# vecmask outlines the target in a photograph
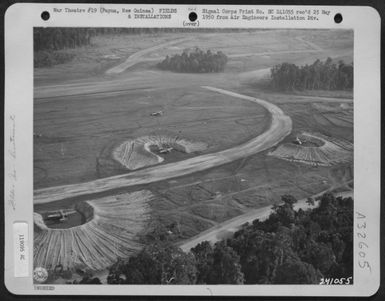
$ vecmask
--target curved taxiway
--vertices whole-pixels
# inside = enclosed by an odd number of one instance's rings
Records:
[[[150,183],[183,176],[215,167],[246,157],[256,154],[270,148],[278,143],[291,133],[292,127],[292,120],[280,108],[273,104],[264,100],[218,88],[203,86],[202,88],[237,98],[254,102],[264,107],[271,115],[271,124],[267,131],[243,144],[221,151],[215,153],[207,154],[181,161],[152,167],[124,174],[82,183],[52,187],[40,189],[34,191],[34,204],[46,203],[68,198],[102,192],[119,188]]]

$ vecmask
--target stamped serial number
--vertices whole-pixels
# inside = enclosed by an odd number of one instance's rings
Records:
[[[339,278],[321,278],[320,285],[347,285],[352,284],[352,281],[353,277],[351,276],[346,278],[345,277]]]
[[[371,266],[367,258],[367,252],[369,248],[367,236],[367,229],[366,216],[360,212],[356,212],[357,218],[356,230],[358,249],[359,249],[358,254],[358,265],[361,269],[365,269],[369,270],[370,273],[371,271]]]
[[[42,285],[38,285],[40,286],[35,285],[34,288],[36,290],[55,290],[55,287],[54,286]]]

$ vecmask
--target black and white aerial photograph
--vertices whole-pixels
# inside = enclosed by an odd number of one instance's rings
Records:
[[[35,284],[111,284],[194,285],[311,284],[353,285],[353,143],[353,29],[270,29],[33,27],[34,50],[33,149],[33,276]]]

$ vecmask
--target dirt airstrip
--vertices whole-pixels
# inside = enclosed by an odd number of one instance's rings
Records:
[[[279,200],[282,194],[291,194],[300,200],[337,186],[341,191],[352,190],[353,166],[350,160],[335,160],[334,153],[349,157],[353,151],[353,102],[348,93],[313,93],[309,96],[268,91],[255,85],[255,78],[265,80],[271,66],[286,61],[299,64],[313,63],[315,59],[342,58],[347,61],[352,58],[352,31],[328,31],[276,30],[273,35],[270,31],[207,33],[198,33],[186,39],[183,34],[147,35],[132,38],[135,43],[127,43],[122,37],[98,38],[90,49],[79,49],[75,61],[48,69],[35,70],[34,133],[34,209],[37,214],[64,208],[73,210],[92,205],[105,222],[98,223],[98,217],[70,229],[46,229],[36,216],[35,243],[36,250],[35,265],[54,265],[62,261],[69,268],[72,261],[97,270],[107,266],[119,256],[128,256],[140,248],[143,241],[141,235],[163,226],[171,230],[170,239],[176,243],[185,242],[205,231],[209,233],[226,225],[238,217],[238,223],[246,213],[263,210]],[[203,143],[208,146],[197,154],[189,153],[172,160],[173,153],[160,154],[149,148],[152,153],[164,159],[149,155],[142,142],[138,145],[137,154],[144,154],[155,166],[126,163],[133,168],[112,170],[108,177],[101,178],[96,171],[97,161],[103,153],[112,156],[114,147],[139,138],[162,135]],[[158,70],[154,66],[158,59],[194,46],[228,54],[229,62],[224,72],[216,74],[178,74]],[[313,165],[294,160],[282,160],[282,156],[268,156],[293,142],[299,133],[309,133],[318,137],[326,137],[332,149],[313,150],[319,161],[326,160],[333,163]],[[105,62],[104,55],[116,54],[122,59]],[[163,116],[153,117],[150,113],[164,111]],[[120,66],[118,72],[107,72],[116,66]],[[132,150],[127,147],[123,158]],[[47,244],[51,252],[44,254]],[[117,240],[124,242],[119,247]]]
[[[145,184],[185,175],[225,164],[257,153],[267,149],[275,145],[292,132],[291,119],[286,116],[281,109],[263,100],[247,96],[221,89],[210,87],[203,87],[209,90],[254,102],[263,106],[271,113],[272,119],[271,124],[268,130],[262,134],[239,146],[216,153],[199,156],[175,163],[163,165],[155,168],[150,168],[140,171],[130,173],[126,175],[117,176],[84,183],[40,189],[34,191],[34,203],[37,204],[68,198],[85,194],[91,194],[123,187]]]

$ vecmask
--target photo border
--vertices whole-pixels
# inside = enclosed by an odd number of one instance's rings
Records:
[[[366,147],[355,147],[354,155],[355,159],[354,170],[355,192],[355,199],[374,199],[379,201],[367,215],[368,219],[376,220],[379,226],[380,172],[380,144],[380,62],[379,15],[372,7],[334,7],[335,11],[343,12],[345,25],[350,23],[355,32],[354,51],[355,78],[354,99],[365,99],[365,104],[355,103],[354,110],[354,116],[355,144],[359,143]],[[17,113],[18,119],[33,120],[29,114],[32,104],[28,103],[33,97],[33,88],[30,73],[33,67],[31,61],[32,37],[28,37],[31,26],[41,26],[48,25],[40,19],[40,11],[47,8],[47,4],[17,4],[8,8],[5,17],[5,74],[5,138],[9,132],[9,123],[7,117],[13,109]],[[155,287],[143,285],[137,286],[129,285],[129,287],[121,286],[112,286],[112,290],[123,289],[122,294],[129,294],[152,295],[188,294],[196,295],[195,287],[200,291],[199,295],[209,295],[208,286],[215,295],[255,295],[255,290],[243,289],[254,285],[233,286],[238,291],[228,290],[226,286],[219,290],[223,285],[183,286],[182,291],[174,286],[162,286],[154,291]],[[375,222],[371,223],[371,229],[367,231],[375,238],[371,245],[373,252],[369,256],[378,263],[375,272],[377,276],[375,281],[365,276],[356,288],[356,276],[353,290],[349,285],[349,291],[345,292],[337,287],[328,287],[320,290],[321,286],[311,286],[311,295],[364,295],[373,294],[379,287],[379,230]],[[6,245],[5,278],[7,287],[11,292],[25,294],[40,294],[45,292],[31,290],[31,284],[9,276],[11,269],[6,263],[13,262],[11,245]],[[258,285],[256,290],[265,295],[309,295],[305,290],[295,285]],[[9,228],[13,221],[29,221],[29,237],[33,237],[33,226],[27,216],[29,205],[24,207],[22,212],[18,211],[13,215],[5,201],[5,241],[12,241],[12,236]],[[27,175],[31,173],[32,162],[27,161],[31,153],[27,151],[21,160],[27,164],[17,164],[17,170],[23,170]],[[30,199],[32,184],[25,178],[20,185],[24,190],[19,198],[23,199]],[[64,287],[72,290],[71,294],[87,294],[88,285],[65,285]],[[18,80],[21,85],[27,88],[23,92],[11,85]],[[103,294],[103,287],[91,286],[95,294]],[[54,289],[55,294],[69,294],[64,290]],[[55,24],[53,28],[62,26],[69,21],[59,20],[60,25]],[[366,14],[371,17],[359,19],[357,15]],[[368,162],[368,167],[361,169],[362,161]],[[29,131],[32,140],[32,127],[25,127]],[[15,44],[19,46],[20,51],[14,51]],[[376,180],[369,185],[367,178]],[[369,136],[364,131],[368,129],[372,129]],[[5,152],[8,148],[7,139],[5,139]],[[6,182],[5,187],[5,196],[9,188]],[[20,106],[28,109],[20,113]],[[371,156],[364,155],[369,148]],[[76,21],[86,27],[81,19]],[[9,102],[15,99],[23,103]],[[269,291],[265,291],[262,287],[270,287]],[[369,50],[367,45],[376,45]],[[366,97],[369,91],[373,98]],[[16,137],[23,137],[18,131]],[[368,120],[367,116],[377,116]],[[358,255],[355,250],[355,263]],[[374,192],[368,195],[367,190]],[[99,23],[97,27],[105,27]],[[361,159],[359,163],[355,163],[357,159]],[[363,19],[368,23],[363,25]],[[108,21],[109,26],[114,22]],[[282,292],[277,293],[278,287]],[[139,27],[146,27],[141,23]],[[28,137],[21,140],[28,141]],[[7,168],[7,159],[4,166]],[[363,186],[365,191],[360,191]],[[357,174],[358,170],[363,173]],[[356,80],[359,73],[359,80]],[[355,225],[357,221],[355,216]]]

